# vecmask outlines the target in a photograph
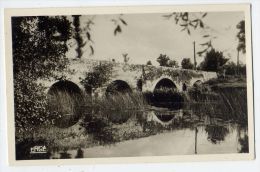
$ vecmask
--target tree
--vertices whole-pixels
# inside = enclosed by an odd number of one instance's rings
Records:
[[[168,65],[166,66],[171,67],[178,68],[179,66],[177,61],[175,60],[169,60],[168,63]]]
[[[227,63],[227,64],[223,66],[223,68],[225,71],[225,75],[236,75],[237,71],[237,66],[234,62],[231,62]]]
[[[240,21],[237,25],[238,26],[236,26],[239,31],[237,34],[238,42],[239,40],[237,50],[240,51],[242,51],[244,54],[246,51],[245,36],[245,20]]]
[[[184,58],[181,63],[182,68],[185,69],[193,69],[194,65],[191,63],[190,58]]]
[[[246,65],[242,65],[240,64],[237,66],[238,65],[233,62],[230,62],[226,64],[223,66],[223,68],[225,71],[225,75],[237,75],[237,70],[241,71],[240,72],[240,75],[246,75]]]
[[[149,59],[149,61],[147,61],[146,65],[152,65],[152,63]]]
[[[161,65],[159,66],[172,67],[178,68],[179,66],[177,61],[175,60],[170,59],[170,57],[165,54],[163,55],[164,54],[159,54],[161,55],[157,58],[157,62]]]
[[[238,41],[237,52],[237,75],[239,75],[240,71],[239,58],[239,54],[241,50],[243,52],[241,53],[246,53],[246,49],[245,36],[245,20],[240,21],[237,25],[238,26],[236,26],[239,31],[237,34]]]
[[[166,53],[165,55],[161,54],[160,55],[157,59],[157,61],[160,65],[161,66],[168,66],[168,63],[170,59],[168,55],[167,57]]]
[[[65,54],[68,50],[67,43],[71,36],[71,23],[64,16],[56,17],[48,17],[43,16],[39,17],[12,17],[12,43],[14,72],[14,93],[15,115],[15,119],[16,131],[18,132],[31,129],[38,124],[49,121],[49,115],[51,115],[46,108],[47,104],[46,97],[44,92],[45,88],[37,82],[40,79],[48,79],[61,77],[56,74],[65,70],[68,64],[68,59],[65,58]]]
[[[216,51],[215,49],[211,49],[210,51],[206,53],[206,56],[203,62],[201,62],[200,67],[201,70],[210,71],[218,72],[221,68],[222,66],[226,64],[226,62],[230,59],[228,59],[224,57],[222,52]]]
[[[12,31],[13,53],[14,71],[14,75],[23,74],[28,77],[34,80],[41,78],[48,78],[55,75],[53,71],[57,70],[62,71],[66,66],[68,61],[65,58],[65,54],[68,50],[67,43],[68,39],[71,37],[71,33],[70,22],[64,17],[16,17],[12,19]]]

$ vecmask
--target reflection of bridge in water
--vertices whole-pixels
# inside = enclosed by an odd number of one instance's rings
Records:
[[[147,117],[147,121],[153,121],[160,124],[165,126],[168,125],[172,124],[174,121],[175,120],[179,118],[182,118],[183,114],[183,110],[181,109],[182,110],[168,111],[152,111],[148,112]]]

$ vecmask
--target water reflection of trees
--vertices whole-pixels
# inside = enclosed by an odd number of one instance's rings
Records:
[[[205,128],[206,133],[207,131],[208,136],[208,140],[212,142],[214,144],[216,144],[220,142],[225,140],[225,138],[229,132],[228,128],[227,128],[223,126],[213,125],[207,125]]]
[[[167,131],[178,128],[191,127],[193,122],[190,117],[189,119],[185,118],[185,119],[177,115],[176,117],[173,113],[161,112],[153,113],[153,115],[157,117],[161,122],[156,121],[147,119],[149,115],[147,111],[111,111],[105,110],[107,111],[92,110],[92,114],[87,114],[83,120],[80,125],[84,127],[86,131],[86,134],[90,134],[92,136],[93,142],[100,145],[113,144],[120,141],[139,138],[157,134],[161,132]],[[165,122],[171,122],[165,126],[164,124]]]
[[[71,154],[66,151],[68,150],[64,149],[64,151],[59,153],[60,155],[59,159],[60,158],[61,159],[71,159]]]
[[[118,140],[115,138],[113,133],[116,132],[112,125],[106,118],[92,115],[87,115],[83,120],[80,125],[84,127],[86,131],[86,134],[91,134],[93,138],[93,142],[97,142],[97,143],[102,145],[107,144],[111,144],[116,142]]]
[[[237,127],[238,133],[238,141],[240,145],[240,147],[239,152],[242,153],[248,153],[249,151],[249,146],[248,133],[247,135],[248,131],[246,126],[241,126],[241,125]]]
[[[133,112],[128,110],[126,111],[120,112],[116,111],[112,110],[114,111],[108,111],[106,112],[108,120],[110,121],[114,124],[122,124],[128,121],[128,120],[133,114]]]
[[[187,128],[193,129],[199,125],[205,126],[205,130],[207,134],[207,138],[211,143],[216,144],[224,141],[226,137],[230,131],[227,125],[222,125],[224,121],[213,117],[205,116],[205,113],[201,116],[194,115],[191,111],[182,111],[178,114],[175,114],[171,111],[167,112],[167,111],[125,111],[121,112],[109,111],[103,111],[101,112],[97,110],[91,111],[94,113],[86,115],[84,119],[81,124],[86,130],[86,134],[90,134],[93,140],[93,144],[103,145],[112,144],[122,141],[126,140],[135,139],[146,137],[167,131],[169,131]],[[248,147],[247,138],[243,136],[239,141],[241,145],[241,150],[238,152],[248,152]],[[152,118],[149,119],[149,115],[153,115],[158,119]],[[78,155],[80,152],[78,149]]]
[[[84,158],[84,151],[80,148],[77,149],[77,153],[75,157],[76,158]]]
[[[242,138],[238,138],[240,139],[238,140],[240,144],[241,148],[240,147],[239,153],[248,153],[249,152],[249,148],[248,135],[246,135]]]
[[[112,144],[124,140],[125,138],[135,138],[133,137],[127,136],[122,136],[122,131],[127,129],[123,129],[128,126],[122,127],[120,126],[124,126],[129,120],[131,117],[133,122],[135,117],[143,113],[140,111],[131,111],[127,110],[123,111],[117,110],[101,109],[103,110],[97,109],[91,109],[92,113],[85,115],[85,117],[81,123],[79,124],[84,127],[86,131],[86,134],[90,134],[92,136],[93,142],[101,145]],[[130,135],[132,134],[128,132],[129,136]]]

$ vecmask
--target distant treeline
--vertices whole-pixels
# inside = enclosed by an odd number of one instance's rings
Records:
[[[245,76],[246,74],[246,65],[244,64],[235,64],[234,62],[230,61],[230,59],[225,57],[221,51],[218,51],[213,48],[211,50],[206,53],[203,61],[198,65],[194,65],[191,60],[190,58],[183,58],[182,62],[181,63],[181,68],[184,69],[190,69],[208,71],[216,72],[221,76],[231,75],[235,76],[240,75]],[[176,68],[180,67],[177,61],[173,59],[171,59],[168,55],[164,54],[160,54],[157,60],[160,66],[171,67]],[[152,65],[152,64],[151,60],[147,61],[146,65]]]

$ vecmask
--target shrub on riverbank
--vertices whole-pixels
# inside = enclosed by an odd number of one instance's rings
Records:
[[[206,92],[201,92],[203,91],[193,89],[188,92],[189,98],[190,96],[190,101],[184,103],[187,109],[192,109],[195,114],[201,115],[201,114],[226,120],[230,120],[246,124],[248,116],[247,111],[247,90],[245,86],[242,86],[244,83],[240,81],[240,82],[223,81],[219,81],[214,79],[215,80],[211,80],[204,84],[210,88],[210,91]]]

